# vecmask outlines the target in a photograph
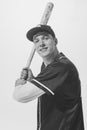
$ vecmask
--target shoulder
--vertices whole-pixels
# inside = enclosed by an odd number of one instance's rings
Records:
[[[76,72],[78,71],[75,64],[67,57],[62,53],[61,52],[59,57],[57,57],[57,58],[53,65],[54,68],[59,68],[61,71],[61,69],[69,71]]]
[[[64,67],[64,70],[68,72],[69,77],[73,77],[74,78],[79,79],[79,74],[78,70],[76,66],[70,59],[65,56],[61,58],[60,61],[60,65]]]

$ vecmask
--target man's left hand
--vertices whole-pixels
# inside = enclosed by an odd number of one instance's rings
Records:
[[[23,79],[17,79],[15,83],[15,86],[22,85],[24,85],[27,81]]]

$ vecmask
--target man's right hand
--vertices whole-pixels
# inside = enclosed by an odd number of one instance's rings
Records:
[[[33,77],[34,77],[32,72],[31,69],[25,68],[24,67],[21,73],[21,77],[19,78],[24,79],[28,81],[31,81]]]
[[[23,68],[21,74],[20,79],[17,79],[15,83],[15,86],[22,85],[24,85],[27,81],[31,81],[34,76],[33,75],[32,71],[31,70],[27,68]]]
[[[20,79],[24,79],[27,80],[28,76],[28,68],[23,68],[22,70]]]

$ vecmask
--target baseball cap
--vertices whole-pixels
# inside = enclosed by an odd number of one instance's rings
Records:
[[[28,39],[28,40],[33,41],[33,36],[40,32],[45,32],[52,35],[54,38],[55,36],[55,34],[52,28],[48,25],[39,25],[29,30],[26,35]]]

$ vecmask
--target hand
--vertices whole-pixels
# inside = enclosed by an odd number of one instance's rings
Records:
[[[20,79],[24,79],[27,80],[28,76],[28,68],[23,68],[22,70]]]
[[[32,72],[31,69],[28,69],[28,76],[27,81],[31,81],[34,77]]]
[[[28,81],[32,81],[30,80],[34,77],[32,72],[31,69],[26,68],[22,68],[24,69],[22,70],[20,79],[24,79]]]
[[[23,79],[17,79],[15,83],[15,86],[22,85],[24,85],[27,81]]]

